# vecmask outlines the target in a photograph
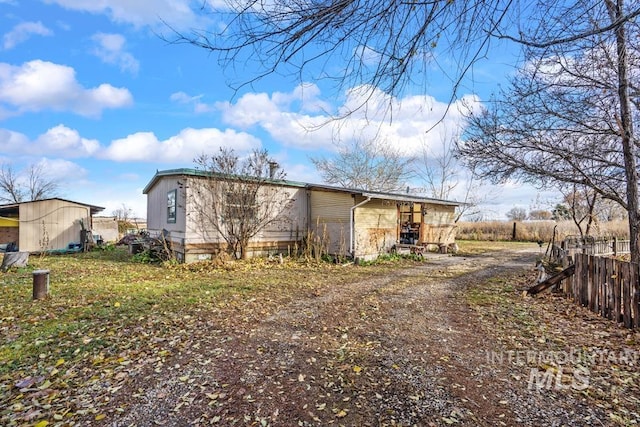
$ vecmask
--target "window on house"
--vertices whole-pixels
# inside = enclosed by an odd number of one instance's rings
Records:
[[[177,209],[177,190],[172,190],[167,193],[167,223],[176,223]]]
[[[226,197],[227,205],[227,212],[229,219],[233,219],[237,220],[244,219],[253,219],[255,216],[255,198],[254,194],[247,194],[228,192]]]

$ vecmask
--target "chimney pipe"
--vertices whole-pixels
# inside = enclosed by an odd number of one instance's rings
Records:
[[[269,177],[270,179],[274,179],[276,172],[279,166],[279,164],[278,163],[274,161],[270,161],[269,164]]]

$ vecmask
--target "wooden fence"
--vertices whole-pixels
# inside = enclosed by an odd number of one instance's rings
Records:
[[[561,285],[566,296],[572,298],[575,302],[604,317],[621,323],[628,328],[640,328],[640,266],[628,262],[618,261],[612,258],[600,257],[576,253],[573,258],[575,265],[575,273],[570,277],[563,280]]]
[[[591,255],[614,256],[630,253],[630,241],[616,238],[604,239],[597,239],[586,237],[588,238],[567,238],[561,243],[561,247],[568,256],[573,256],[578,253]]]

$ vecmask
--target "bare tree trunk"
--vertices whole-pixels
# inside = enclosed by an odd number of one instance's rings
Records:
[[[18,267],[26,267],[28,263],[29,257],[29,252],[8,252],[4,254],[2,264],[0,270],[4,272],[8,271],[9,268],[13,266]]]
[[[239,245],[240,253],[240,259],[245,260],[249,259],[248,258],[248,241],[240,241],[238,247]]]
[[[620,123],[626,179],[627,208],[629,221],[630,242],[631,262],[640,263],[640,244],[638,240],[640,236],[640,213],[638,209],[638,175],[636,167],[636,148],[632,141],[633,129],[633,121],[631,111],[629,94],[628,63],[625,29],[625,25],[619,25],[615,31],[618,62],[618,93],[620,104]],[[615,5],[612,0],[607,0],[606,3],[613,21],[623,16],[623,6],[624,0],[617,0]]]

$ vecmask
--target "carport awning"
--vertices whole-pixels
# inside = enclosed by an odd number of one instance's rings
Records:
[[[388,200],[400,202],[426,203],[441,204],[439,205],[459,206],[460,203],[451,201],[435,199],[428,198],[415,196],[392,193],[361,192],[361,196],[374,199]]]
[[[367,198],[399,202],[427,203],[451,206],[459,206],[465,204],[463,203],[454,201],[431,198],[417,195],[398,193],[382,192],[370,191],[355,189],[316,184],[308,184],[307,188],[334,192],[347,193],[356,196],[360,196]]]

